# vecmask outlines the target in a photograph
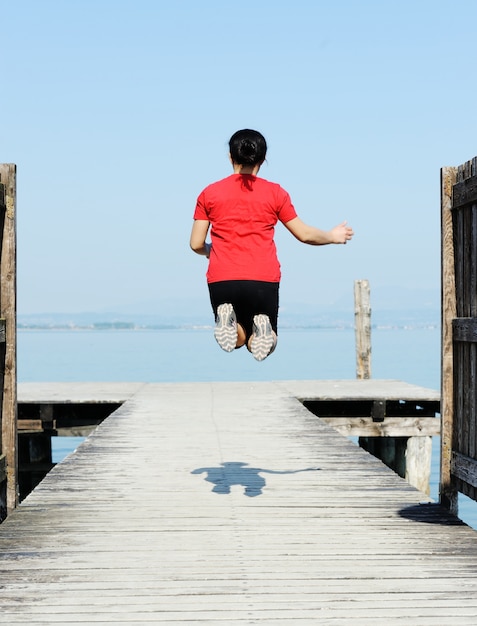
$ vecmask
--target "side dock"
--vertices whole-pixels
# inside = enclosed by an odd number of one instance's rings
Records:
[[[382,402],[413,403],[419,408],[440,400],[437,393],[397,381],[356,380],[352,381],[282,381],[278,382],[102,385],[19,385],[19,402],[89,402],[93,400],[122,403],[73,454],[59,464],[0,526],[0,608],[3,624],[61,624],[172,624],[224,626],[266,624],[281,626],[402,624],[405,620],[414,626],[458,623],[477,624],[477,533],[342,435],[304,405],[320,401],[373,401],[374,422],[384,419]],[[365,429],[373,428],[362,415]]]

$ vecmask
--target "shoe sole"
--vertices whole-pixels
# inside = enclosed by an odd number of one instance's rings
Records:
[[[253,331],[251,343],[251,350],[252,354],[257,361],[262,361],[270,354],[275,344],[275,339],[270,321],[267,315],[261,314],[254,316]]]
[[[237,342],[237,327],[234,310],[231,304],[221,304],[217,310],[217,319],[214,331],[214,336],[217,342],[222,349],[227,352],[231,352],[235,349]]]

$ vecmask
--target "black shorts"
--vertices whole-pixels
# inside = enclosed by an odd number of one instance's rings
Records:
[[[232,304],[239,324],[244,328],[247,339],[252,335],[253,317],[257,314],[265,314],[269,317],[273,330],[277,334],[277,326],[279,302],[279,283],[248,280],[232,280],[208,283],[211,304],[216,317],[217,309],[220,304],[228,303]]]

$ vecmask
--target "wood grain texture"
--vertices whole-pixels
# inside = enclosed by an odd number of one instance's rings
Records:
[[[355,323],[356,353],[356,377],[359,379],[370,379],[372,370],[371,363],[371,354],[372,350],[371,341],[371,319],[370,290],[369,281],[365,280],[356,280],[354,285]]]
[[[441,294],[442,323],[441,350],[441,440],[440,502],[452,512],[457,512],[458,504],[457,490],[451,474],[451,462],[453,439],[454,393],[453,345],[452,328],[452,322],[456,316],[456,304],[455,283],[452,209],[452,188],[456,181],[458,175],[457,168],[447,167],[441,169],[441,279],[442,283]]]
[[[4,209],[0,223],[2,224],[0,262],[0,316],[3,320],[4,335],[5,341],[0,344],[0,350],[2,365],[2,382],[0,386],[2,390],[2,452],[6,459],[6,475],[5,504],[8,511],[12,511],[18,502],[17,485],[17,430],[16,426],[17,406],[16,319],[16,258],[17,254],[16,245],[16,166],[12,164],[0,164],[0,178],[3,188]]]
[[[477,621],[477,534],[379,462],[309,412],[297,398],[370,396],[373,390],[398,397],[404,392],[434,399],[437,393],[394,381],[282,381],[278,382],[162,384],[143,385],[71,455],[55,469],[0,527],[0,609],[3,623],[11,625],[96,624],[222,626],[280,626],[408,624],[415,626],[457,623],[474,626]]]
[[[449,291],[445,296],[455,301],[455,319],[443,318],[443,323],[448,324],[452,320],[452,350],[453,396],[452,400],[451,471],[450,481],[451,489],[460,492],[477,501],[477,488],[468,470],[467,458],[477,462],[477,346],[476,340],[477,306],[477,207],[475,196],[477,185],[476,158],[458,167],[456,180],[452,181],[452,202],[451,206],[453,251],[454,269],[454,295]],[[443,407],[450,401],[443,394]],[[448,445],[443,456],[448,463]],[[447,282],[443,276],[443,286]],[[448,422],[443,420],[443,426]],[[460,467],[461,459],[464,464]]]

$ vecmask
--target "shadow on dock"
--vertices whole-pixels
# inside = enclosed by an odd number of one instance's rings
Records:
[[[429,524],[447,525],[451,526],[462,525],[466,525],[460,519],[452,515],[441,505],[437,503],[423,503],[403,508],[399,512],[400,516],[411,521]]]
[[[263,489],[266,485],[266,480],[259,474],[294,474],[302,472],[314,471],[318,471],[320,468],[308,468],[297,470],[271,470],[260,468],[248,467],[248,464],[243,462],[225,462],[217,467],[205,467],[196,469],[191,472],[193,474],[199,474],[206,473],[205,480],[215,485],[212,490],[213,493],[222,494],[230,494],[232,486],[238,485],[244,487],[244,495],[250,497],[255,497],[263,494]]]

